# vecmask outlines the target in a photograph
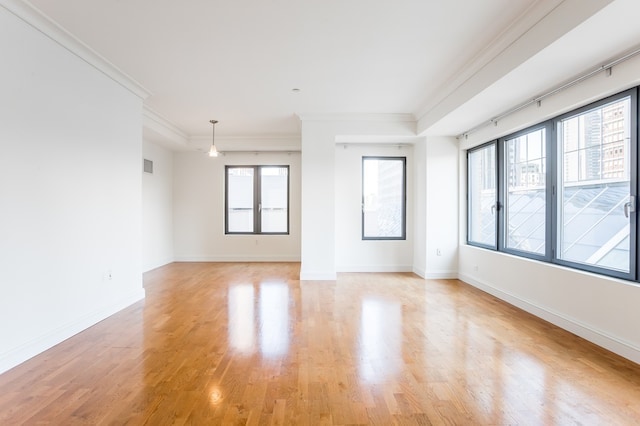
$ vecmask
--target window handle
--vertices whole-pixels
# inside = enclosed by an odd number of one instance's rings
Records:
[[[499,211],[499,204],[497,201],[495,204],[491,205],[491,213],[493,216],[498,209]]]
[[[624,204],[624,213],[626,218],[629,218],[630,213],[636,212],[635,211],[635,196],[630,196],[630,198],[628,202]]]
[[[262,210],[262,206],[260,202],[258,206],[258,211],[261,212]]]

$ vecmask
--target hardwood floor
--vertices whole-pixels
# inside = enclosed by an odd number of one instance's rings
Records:
[[[336,282],[298,282],[299,264],[249,264],[175,263],[144,274],[147,299],[123,311],[0,376],[0,424],[151,424],[232,424],[462,424],[521,424],[530,425],[571,424],[640,424],[640,366],[608,352],[456,280],[423,280],[412,274],[340,274]]]

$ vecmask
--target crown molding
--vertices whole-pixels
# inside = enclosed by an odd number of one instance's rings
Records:
[[[301,139],[299,134],[252,134],[251,135],[215,136],[215,144],[220,152],[230,151],[239,152],[268,152],[273,151],[284,152],[293,152],[300,151],[301,147]],[[211,135],[197,135],[189,138],[189,145],[195,149],[202,150],[207,146],[211,144]]]
[[[416,120],[415,115],[408,113],[307,113],[303,114],[296,114],[300,121],[313,121],[336,122],[356,122],[360,121],[375,122],[415,122]]]
[[[83,42],[74,36],[57,23],[52,20],[28,2],[20,0],[0,0],[0,6],[52,40],[123,87],[143,100],[150,96],[150,92],[134,79],[126,74]]]
[[[484,67],[503,53],[510,46],[556,9],[564,0],[552,0],[541,2],[535,2],[530,6],[504,30],[500,33],[483,49],[474,56],[441,85],[439,90],[429,97],[416,112],[415,116],[420,120],[462,85],[470,79]]]
[[[171,149],[188,149],[189,138],[187,134],[171,122],[157,113],[147,106],[143,104],[143,127],[144,131],[150,131],[156,137],[157,141]]]

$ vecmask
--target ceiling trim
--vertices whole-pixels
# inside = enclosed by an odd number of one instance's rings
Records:
[[[296,152],[301,150],[301,140],[300,135],[294,134],[253,134],[251,135],[215,136],[215,142],[218,152]],[[212,143],[212,135],[199,135],[190,137],[188,143],[191,148],[201,151]]]
[[[352,122],[359,121],[388,122],[415,122],[416,120],[415,115],[408,113],[311,113],[307,114],[296,114],[300,121],[313,121],[336,122],[341,122],[348,121]]]
[[[123,87],[135,95],[143,100],[150,96],[151,93],[139,83],[129,76],[88,46],[45,15],[31,4],[18,0],[0,0],[0,6],[52,40]]]
[[[499,34],[483,49],[472,58],[446,81],[437,92],[430,96],[418,110],[415,115],[420,120],[461,85],[498,56],[516,40],[538,23],[542,19],[565,0],[551,0],[553,1],[535,2],[528,8],[503,31]]]
[[[183,147],[187,147],[189,140],[189,136],[179,128],[169,121],[145,105],[143,105],[143,127],[151,130],[168,139],[172,142]]]
[[[436,95],[430,108],[423,108],[418,114],[418,133],[422,134],[444,117],[532,57],[600,11],[614,0],[602,0],[584,3],[580,0],[554,0],[550,5],[543,1],[531,11],[531,16],[523,16],[519,22],[503,33],[498,49],[491,49],[491,54],[482,52],[478,57],[483,57],[483,62],[471,64],[472,70],[470,75],[465,74],[442,86],[447,92]]]

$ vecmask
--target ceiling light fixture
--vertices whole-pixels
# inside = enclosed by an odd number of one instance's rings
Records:
[[[212,157],[216,157],[218,156],[218,152],[215,146],[215,124],[219,121],[215,120],[209,120],[212,125],[212,144],[209,152],[209,156]]]

